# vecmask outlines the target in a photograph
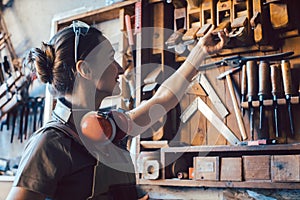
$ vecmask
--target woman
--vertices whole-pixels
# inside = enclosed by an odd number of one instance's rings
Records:
[[[41,48],[32,49],[28,55],[27,59],[35,68],[39,78],[42,82],[51,84],[52,90],[59,98],[58,102],[54,111],[54,121],[64,124],[69,128],[69,135],[56,128],[43,128],[32,136],[26,147],[12,188],[7,199],[110,199],[126,199],[149,198],[144,193],[136,192],[134,172],[130,158],[122,149],[122,140],[125,130],[127,135],[136,136],[149,128],[153,123],[177,104],[182,97],[192,78],[197,74],[198,68],[205,57],[210,54],[218,52],[227,41],[228,31],[218,33],[219,43],[214,39],[211,33],[212,29],[198,42],[180,68],[165,81],[151,99],[130,111],[124,113],[114,112],[113,120],[101,112],[97,114],[96,118],[101,127],[95,125],[94,120],[95,112],[105,97],[121,92],[118,86],[118,76],[124,72],[114,58],[114,51],[108,40],[96,29],[80,22],[76,22],[72,25],[58,32],[47,44],[43,43]],[[116,127],[111,125],[116,121],[127,124],[125,129],[119,123],[115,123]],[[125,168],[118,168],[120,163],[125,165]],[[116,129],[115,136],[112,136],[112,129]],[[102,133],[105,137],[99,136],[98,132]],[[94,122],[94,126],[88,125]]]

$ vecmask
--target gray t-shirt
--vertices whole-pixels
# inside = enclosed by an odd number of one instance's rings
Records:
[[[47,195],[50,199],[76,199],[80,200],[85,199],[90,196],[92,192],[93,176],[94,167],[97,161],[94,157],[90,155],[84,147],[62,132],[56,129],[49,128],[41,131],[38,131],[32,135],[27,144],[23,153],[22,157],[13,186],[23,187],[29,190]]]
[[[136,188],[135,183],[135,174],[124,171],[117,170],[97,161],[88,151],[85,147],[69,135],[55,128],[49,127],[47,128],[42,128],[31,136],[25,148],[13,186],[23,187],[29,190],[46,195],[48,199],[64,200],[68,199],[77,200],[83,200],[93,196],[89,199],[101,200],[112,199],[128,199],[132,200],[136,199],[136,194],[140,197],[146,194],[140,188]],[[124,154],[118,156],[112,153],[106,159],[117,157],[126,158],[116,165],[121,165],[128,169],[133,168],[129,171],[134,171],[129,152],[123,151]]]

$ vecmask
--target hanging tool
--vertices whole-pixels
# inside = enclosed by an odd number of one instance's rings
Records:
[[[218,67],[223,66],[229,66],[235,68],[233,67],[243,66],[248,61],[252,61],[273,60],[271,61],[281,60],[294,54],[294,52],[284,52],[286,53],[281,53],[268,55],[262,56],[248,56],[244,57],[239,55],[225,58],[221,60],[211,63],[203,65],[198,68],[199,71],[201,71]]]
[[[186,109],[181,115],[180,117],[182,122],[185,123],[189,120],[189,119],[198,109],[198,101],[196,98]]]
[[[278,137],[279,137],[279,130],[278,113],[278,105],[277,101],[279,94],[280,96],[281,90],[281,84],[280,69],[280,65],[278,64],[272,64],[271,66],[270,64],[271,84],[272,88],[273,104],[274,112],[275,130],[275,136]]]
[[[293,118],[291,101],[292,91],[292,83],[290,66],[290,62],[287,60],[282,60],[281,62],[281,66],[283,82],[284,90],[286,101],[286,103],[288,108],[288,112],[290,124],[290,127],[291,135],[294,136],[294,129]]]
[[[246,65],[243,65],[242,68],[242,73],[241,88],[241,103],[245,101],[246,100],[247,84],[247,78],[246,69]],[[241,105],[241,112],[244,117],[245,111],[245,110]]]
[[[247,83],[247,93],[248,99],[249,115],[250,127],[250,131],[251,139],[254,140],[254,108],[252,104],[253,100],[254,101],[257,94],[257,76],[258,78],[257,71],[257,66],[256,61],[249,61],[246,63]]]
[[[227,71],[226,71],[218,76],[217,79],[222,80],[220,79],[226,78],[227,86],[228,84],[229,91],[233,105],[235,114],[240,132],[241,132],[242,138],[243,140],[247,139],[247,136],[244,125],[240,110],[239,109],[238,104],[235,93],[231,77],[231,73],[232,74],[240,70],[240,67],[235,67],[237,68],[233,68]]]
[[[227,109],[220,99],[218,95],[216,93],[214,89],[206,77],[203,73],[200,73],[198,79],[199,83],[203,88],[207,94],[209,99],[210,99],[212,103],[216,109],[216,110],[220,115],[223,118],[225,118],[229,113]]]
[[[224,123],[208,106],[200,97],[196,97],[194,101],[190,105],[182,114],[180,118],[181,118],[182,122],[184,123],[198,110],[202,113],[213,126],[225,137],[230,144],[235,145],[239,144],[241,142],[240,141],[235,135]]]
[[[225,137],[230,144],[235,145],[239,144],[240,142],[240,141],[229,128],[225,125],[223,121],[218,118],[218,117],[207,105],[200,97],[197,97],[198,105],[198,109],[217,130]]]
[[[260,133],[262,132],[264,119],[264,107],[263,102],[266,97],[270,94],[270,71],[269,62],[267,61],[260,61],[259,66],[259,70],[258,68],[259,74],[259,89],[258,93],[259,103],[259,127]]]

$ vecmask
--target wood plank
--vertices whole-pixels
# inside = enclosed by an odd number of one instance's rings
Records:
[[[296,143],[292,144],[285,144],[267,145],[247,146],[243,146],[221,145],[215,145],[196,146],[174,147],[162,148],[160,152],[165,153],[172,152],[170,153],[179,152],[195,152],[204,153],[209,152],[213,153],[217,152],[230,153],[237,152],[245,154],[245,152],[249,154],[254,154],[255,152],[259,154],[265,154],[268,152],[276,152],[276,154],[281,153],[289,152],[291,154],[300,153],[300,143]]]
[[[192,115],[187,122],[183,123],[181,120],[180,125],[180,127],[177,133],[178,134],[180,134],[180,141],[185,143],[190,144],[191,125],[194,121],[193,115]],[[191,102],[189,101],[193,98],[189,96],[193,96],[194,98],[194,95],[184,95],[182,100],[180,101],[181,113],[183,113],[189,106]]]
[[[86,8],[79,10],[77,9],[55,17],[55,22],[56,20],[60,28],[61,27],[68,25],[71,21],[80,19],[81,20],[88,22],[91,24],[96,21],[99,23],[105,21],[117,18],[119,17],[119,9],[127,6],[131,6],[135,4],[138,0],[129,0],[127,1],[119,2],[111,5],[99,8]]]
[[[198,187],[229,188],[250,188],[271,189],[300,189],[300,184],[284,182],[259,181],[241,181],[243,182],[237,181],[211,181],[205,180],[203,181],[189,180],[167,179],[163,180],[140,180],[140,184],[143,185],[152,185],[169,186],[194,187]]]

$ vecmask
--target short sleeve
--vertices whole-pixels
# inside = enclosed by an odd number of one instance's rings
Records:
[[[54,129],[49,129],[33,134],[25,148],[21,159],[16,177],[12,186],[23,187],[31,191],[37,192],[45,195],[50,197],[53,196],[56,190],[59,180],[69,172],[71,168],[70,148],[71,144],[71,139],[67,137],[62,133]]]

